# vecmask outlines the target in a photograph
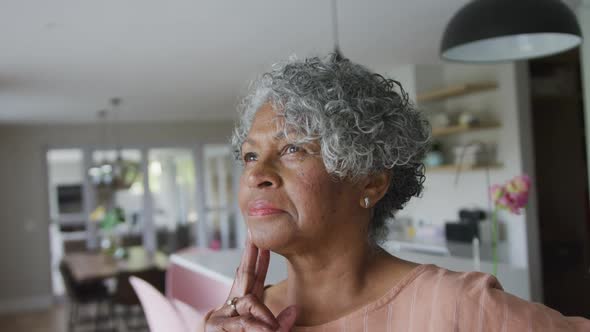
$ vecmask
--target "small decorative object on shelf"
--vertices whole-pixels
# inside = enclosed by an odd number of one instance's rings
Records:
[[[434,128],[445,128],[450,126],[451,125],[451,121],[450,120],[449,115],[444,112],[437,112],[430,117],[431,126]]]
[[[493,144],[487,143],[480,141],[473,141],[460,146],[454,147],[453,151],[454,159],[454,163],[457,165],[465,166],[469,168],[480,166],[493,165],[495,159],[494,155],[495,147]]]
[[[473,167],[479,165],[489,164],[489,157],[486,151],[481,144],[471,144],[473,145],[458,146],[454,147],[453,151],[455,164],[460,165],[464,165],[468,167]]]
[[[444,161],[444,159],[442,151],[442,146],[440,142],[436,141],[432,144],[431,150],[427,153],[427,154],[424,162],[426,167],[437,167],[442,165]]]
[[[521,210],[527,205],[531,183],[529,176],[525,174],[515,177],[504,185],[495,185],[491,186],[490,191],[494,206],[492,213],[492,243],[493,265],[493,275],[497,277],[497,263],[498,221],[498,212],[501,210],[506,210],[514,214],[520,214]]]
[[[478,125],[480,121],[478,116],[475,114],[471,112],[467,111],[463,112],[459,115],[458,120],[459,125],[468,127],[472,127]]]

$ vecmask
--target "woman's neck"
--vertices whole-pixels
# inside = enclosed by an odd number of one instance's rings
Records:
[[[380,262],[392,258],[378,247],[370,245],[367,241],[353,241],[329,247],[323,247],[310,253],[288,256],[288,277],[285,290],[286,296],[285,300],[289,305],[294,304],[298,306],[299,310],[297,325],[317,325],[337,318],[343,314],[350,311],[375,298],[379,287],[378,283],[371,277],[378,274]]]

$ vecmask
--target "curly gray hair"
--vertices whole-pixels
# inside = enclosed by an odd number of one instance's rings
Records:
[[[321,148],[320,152],[327,171],[339,179],[354,180],[380,171],[391,170],[391,182],[387,193],[375,206],[369,234],[375,239],[386,232],[385,223],[413,197],[421,194],[425,178],[423,160],[430,143],[430,126],[424,115],[414,107],[400,83],[371,72],[362,66],[334,54],[324,58],[314,57],[303,60],[291,59],[273,66],[271,71],[263,75],[251,84],[250,91],[239,106],[240,119],[233,133],[232,142],[237,160],[241,160],[241,146],[247,136],[256,112],[263,103],[270,102],[285,121],[285,136],[290,131],[289,137],[295,136],[299,143],[319,140]]]

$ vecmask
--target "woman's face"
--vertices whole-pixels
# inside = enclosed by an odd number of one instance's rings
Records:
[[[255,245],[284,254],[309,250],[333,238],[342,237],[347,232],[358,232],[364,226],[358,224],[358,215],[365,213],[359,203],[362,192],[358,187],[347,181],[337,181],[327,173],[319,151],[320,147],[318,142],[301,145],[294,145],[292,137],[283,137],[283,121],[272,108],[271,104],[266,103],[258,110],[248,135],[242,147],[242,159],[245,165],[240,181],[239,204]]]

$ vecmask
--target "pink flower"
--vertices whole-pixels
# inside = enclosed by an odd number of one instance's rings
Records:
[[[524,174],[512,179],[503,185],[494,185],[490,187],[490,195],[495,206],[494,212],[496,212],[500,209],[504,209],[516,214],[520,214],[522,208],[526,206],[531,185],[531,181],[528,175]],[[498,222],[496,213],[492,213],[492,218],[493,224],[492,231],[493,247],[492,245],[493,259],[493,275],[497,277],[497,256],[496,251]]]
[[[528,193],[528,192],[530,188],[530,178],[526,175],[522,175],[514,178],[510,181],[507,183],[505,187],[508,192],[517,194],[518,193]]]
[[[493,185],[490,189],[490,193],[492,197],[493,202],[495,203],[503,196],[504,192],[504,191],[500,185]]]
[[[490,193],[495,206],[500,209],[504,209],[516,214],[520,214],[521,209],[525,207],[528,202],[528,197],[531,184],[530,178],[526,174],[524,175],[518,176],[512,179],[503,186],[495,185],[490,188]]]

